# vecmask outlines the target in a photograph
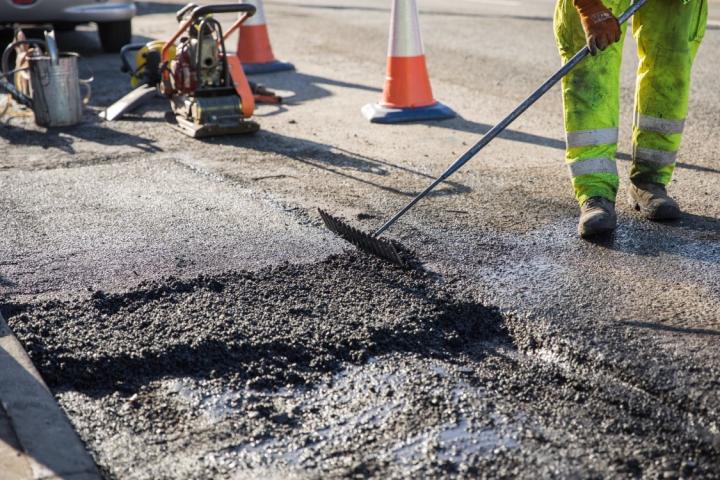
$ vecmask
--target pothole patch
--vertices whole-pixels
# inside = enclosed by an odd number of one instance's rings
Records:
[[[577,330],[562,333],[480,303],[466,282],[441,277],[418,268],[403,270],[355,252],[304,265],[287,264],[252,272],[240,271],[185,280],[169,278],[144,283],[121,293],[89,292],[81,299],[5,305],[3,312],[108,478],[292,478],[523,477],[595,477],[606,473],[636,476],[701,476],[717,471],[717,428],[712,415],[697,416],[649,382],[648,387],[622,376],[633,370],[623,356],[638,349],[618,350],[617,356],[602,360],[585,344],[592,339],[621,340]]]
[[[352,253],[305,265],[288,264],[253,272],[240,271],[188,280],[169,279],[144,283],[122,293],[89,292],[85,298],[11,306],[9,322],[109,477],[133,473],[149,477],[167,471],[181,477],[210,474],[231,475],[281,467],[295,472],[319,468],[313,452],[328,451],[324,472],[366,472],[386,470],[392,464],[405,465],[426,457],[431,448],[447,448],[446,461],[454,460],[457,450],[472,444],[476,433],[492,443],[485,429],[460,416],[448,419],[442,411],[452,412],[436,381],[454,385],[446,370],[451,368],[459,376],[458,356],[480,362],[496,349],[513,349],[500,312],[460,293],[433,274],[419,269],[403,270],[365,255]],[[343,455],[344,443],[359,440],[388,451],[378,462],[369,462],[358,448],[358,455]],[[427,378],[413,370],[427,362],[434,363]],[[492,448],[484,443],[475,450],[478,454]]]
[[[185,281],[169,279],[159,282],[146,282],[127,292],[108,294],[100,290],[83,299],[48,302],[15,309],[9,322],[50,386],[56,390],[74,390],[90,395],[103,395],[116,391],[132,394],[150,381],[170,377],[195,376],[225,379],[229,384],[261,389],[312,384],[324,373],[337,371],[343,362],[362,363],[371,357],[400,351],[440,357],[453,355],[478,342],[510,342],[499,310],[456,295],[430,273],[419,270],[401,270],[364,255],[347,254],[309,265],[284,265],[255,272],[235,272]]]

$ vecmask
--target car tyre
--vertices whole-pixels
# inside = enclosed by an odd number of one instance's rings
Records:
[[[104,22],[98,23],[98,29],[101,45],[103,50],[108,53],[118,53],[123,46],[131,42],[132,36],[131,20],[125,20],[127,21]]]

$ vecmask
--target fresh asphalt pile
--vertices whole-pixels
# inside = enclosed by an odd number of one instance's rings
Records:
[[[415,268],[405,271],[360,254],[349,254],[306,265],[287,264],[254,272],[240,271],[185,280],[168,278],[117,293],[89,290],[84,298],[4,306],[3,312],[108,478],[289,478],[447,476],[594,476],[619,475],[712,477],[720,468],[717,398],[683,383],[682,366],[664,367],[662,355],[642,353],[642,338],[616,331],[559,331],[551,325],[503,313],[478,301],[472,284]],[[718,371],[707,370],[704,384],[717,385]],[[625,343],[622,355],[611,353],[619,341]]]

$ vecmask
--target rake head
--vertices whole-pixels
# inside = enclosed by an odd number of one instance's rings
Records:
[[[321,209],[319,209],[319,213],[327,228],[338,235],[362,250],[384,259],[401,267],[405,266],[394,245],[390,242],[373,236],[349,225],[342,220],[329,214]]]

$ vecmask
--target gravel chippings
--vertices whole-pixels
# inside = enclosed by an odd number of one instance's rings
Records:
[[[361,478],[543,476],[686,476],[709,477],[719,469],[717,419],[709,412],[693,416],[675,397],[651,390],[660,382],[617,378],[611,359],[598,356],[591,346],[566,344],[551,330],[486,306],[473,297],[473,286],[417,268],[403,270],[364,255],[352,253],[305,265],[286,264],[253,272],[240,271],[185,280],[167,278],[118,293],[91,290],[81,299],[6,306],[4,313],[108,478]]]
[[[308,267],[285,265],[256,273],[240,272],[213,277],[202,276],[190,281],[174,280],[142,283],[134,290],[114,295],[95,290],[87,299],[65,302],[49,302],[17,317],[13,323],[51,388],[73,390],[99,395],[114,391],[132,393],[148,381],[171,376],[199,376],[224,379],[230,385],[262,389],[314,384],[325,373],[338,371],[344,361],[359,364],[376,355],[399,352],[448,357],[470,343],[507,337],[498,310],[452,298],[429,273],[417,270],[403,271],[378,261],[364,262],[352,256],[340,257]]]

